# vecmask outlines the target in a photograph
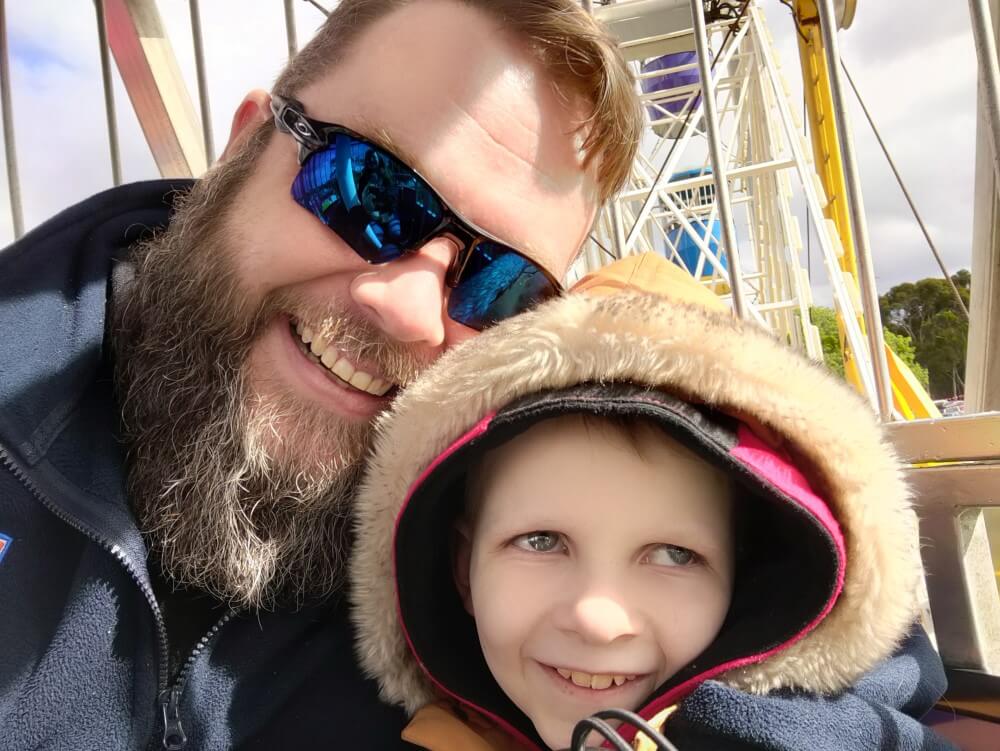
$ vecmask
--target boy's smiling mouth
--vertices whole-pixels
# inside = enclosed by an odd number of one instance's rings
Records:
[[[621,686],[636,679],[637,674],[615,673],[591,673],[559,667],[552,667],[553,672],[565,680],[580,688],[602,691]]]

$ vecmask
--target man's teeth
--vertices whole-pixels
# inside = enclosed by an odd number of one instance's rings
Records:
[[[636,675],[612,674],[591,674],[580,671],[572,671],[562,668],[555,668],[560,676],[578,686],[598,690],[603,690],[609,688],[613,685],[620,686],[627,682],[635,679]]]
[[[296,322],[295,330],[302,341],[326,368],[340,379],[357,389],[376,396],[383,396],[393,387],[392,383],[376,377],[371,374],[356,368],[333,347],[320,336],[307,326]]]

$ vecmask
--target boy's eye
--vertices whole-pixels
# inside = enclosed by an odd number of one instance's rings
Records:
[[[696,562],[697,556],[694,552],[686,548],[678,546],[666,544],[660,544],[651,549],[646,558],[650,564],[662,566],[688,566]]]
[[[557,552],[563,548],[561,537],[558,533],[546,531],[537,531],[516,537],[513,541],[514,546],[523,550],[531,552],[544,553],[548,553]]]

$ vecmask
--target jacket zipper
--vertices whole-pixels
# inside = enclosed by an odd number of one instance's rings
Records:
[[[233,618],[237,611],[228,610],[212,627],[206,635],[202,637],[189,655],[176,679],[171,687],[160,694],[160,703],[164,729],[163,728],[162,747],[168,751],[181,751],[187,745],[187,738],[181,720],[179,710],[179,702],[189,673],[196,659],[217,636],[222,627]]]
[[[29,492],[47,509],[59,519],[106,550],[122,565],[142,592],[153,614],[157,635],[159,657],[157,675],[158,697],[164,724],[162,742],[163,748],[173,751],[183,749],[187,742],[179,714],[179,703],[185,679],[195,659],[216,636],[220,628],[232,618],[234,611],[227,612],[198,643],[188,658],[173,686],[168,688],[169,650],[165,622],[151,587],[140,579],[132,562],[120,547],[83,526],[64,512],[41,491],[37,488],[4,447],[0,444],[0,461]]]

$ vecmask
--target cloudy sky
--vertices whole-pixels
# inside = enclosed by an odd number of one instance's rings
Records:
[[[861,0],[853,27],[841,34],[844,56],[950,269],[969,268],[974,164],[976,64],[966,2],[931,0]],[[25,225],[30,229],[64,207],[112,185],[93,2],[57,0],[14,0],[6,3],[17,151]],[[247,89],[270,86],[286,56],[282,0],[202,0],[201,7],[214,138],[217,151],[225,144],[232,114]],[[880,291],[900,282],[938,274],[937,267],[859,110],[852,113]],[[115,91],[125,181],[159,176],[116,73]],[[159,0],[158,6],[193,98],[197,99],[188,0]],[[787,10],[775,0],[762,0],[796,102],[802,102],[793,27]],[[322,20],[321,13],[304,0],[295,2],[299,43],[303,44]],[[0,247],[13,239],[5,165],[0,161]],[[814,289],[817,301],[828,299],[828,287],[814,262]]]

